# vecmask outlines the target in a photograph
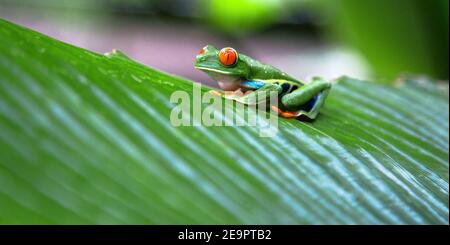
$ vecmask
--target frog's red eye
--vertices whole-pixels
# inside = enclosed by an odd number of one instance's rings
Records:
[[[201,55],[205,53],[206,47],[207,46],[203,47],[204,48],[200,49],[199,54]]]
[[[232,48],[228,47],[221,49],[219,53],[219,59],[222,64],[228,66],[234,65],[237,62],[238,58],[238,54],[236,50]]]

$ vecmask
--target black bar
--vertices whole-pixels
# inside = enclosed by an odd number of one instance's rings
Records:
[[[88,226],[78,225],[4,225],[0,229],[0,240],[47,241],[140,241],[161,241],[206,242],[206,232],[211,234],[209,242],[226,242],[253,241],[266,243],[271,242],[287,241],[310,242],[335,242],[339,241],[362,242],[386,242],[405,241],[424,242],[428,244],[435,239],[440,241],[448,239],[449,226],[350,226],[300,226],[278,225],[235,225],[231,226],[223,225],[208,226],[204,225],[91,225]],[[196,239],[180,239],[180,235],[187,238],[194,234]]]

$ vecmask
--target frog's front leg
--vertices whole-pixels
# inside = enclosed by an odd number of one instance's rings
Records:
[[[234,91],[225,91],[221,92],[216,90],[209,90],[208,93],[213,94],[211,95],[222,97],[226,99],[235,99],[243,96],[244,94],[245,93],[241,93],[240,94],[238,90]]]
[[[320,78],[314,78],[313,81],[303,86],[289,94],[284,95],[281,99],[282,104],[287,110],[287,112],[284,112],[277,108],[273,108],[281,115],[285,117],[297,117],[303,115],[307,116],[310,119],[314,119],[317,115],[321,107],[322,107],[331,87],[331,83],[328,82]]]
[[[255,105],[269,100],[271,93],[271,92],[275,92],[278,94],[281,92],[282,88],[278,84],[266,83],[264,85],[257,89],[251,92],[248,92],[242,96],[235,96],[231,98],[241,103],[249,105]]]
[[[267,101],[270,96],[270,92],[274,92],[278,93],[283,89],[278,85],[276,84],[266,83],[259,88],[251,92],[250,92],[245,93],[233,91],[235,92],[228,91],[220,92],[213,90],[209,91],[214,95],[220,96],[227,99],[229,99],[234,100],[241,103],[249,105],[254,105],[264,102],[262,101]]]

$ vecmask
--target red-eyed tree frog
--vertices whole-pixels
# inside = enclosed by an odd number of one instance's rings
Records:
[[[316,77],[311,82],[307,83],[302,82],[294,78],[274,67],[260,62],[229,47],[224,48],[219,51],[211,45],[207,45],[201,49],[195,60],[194,68],[204,71],[211,77],[218,82],[219,87],[223,89],[223,93],[216,91],[210,91],[214,94],[246,104],[256,104],[269,97],[258,96],[260,91],[277,91],[279,100],[278,107],[272,106],[272,109],[277,112],[280,116],[287,118],[296,118],[301,116],[305,116],[309,119],[315,119],[324,103],[332,84],[320,78]]]

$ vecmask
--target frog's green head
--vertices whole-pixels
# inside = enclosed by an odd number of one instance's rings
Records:
[[[232,48],[227,47],[220,50],[220,51],[215,48],[211,45],[207,45],[201,49],[199,54],[196,57],[194,66],[198,69],[204,71],[214,79],[218,81],[220,86],[225,90],[232,90],[236,88],[240,82],[248,76],[250,69],[249,65],[245,61],[237,52],[237,51]]]

